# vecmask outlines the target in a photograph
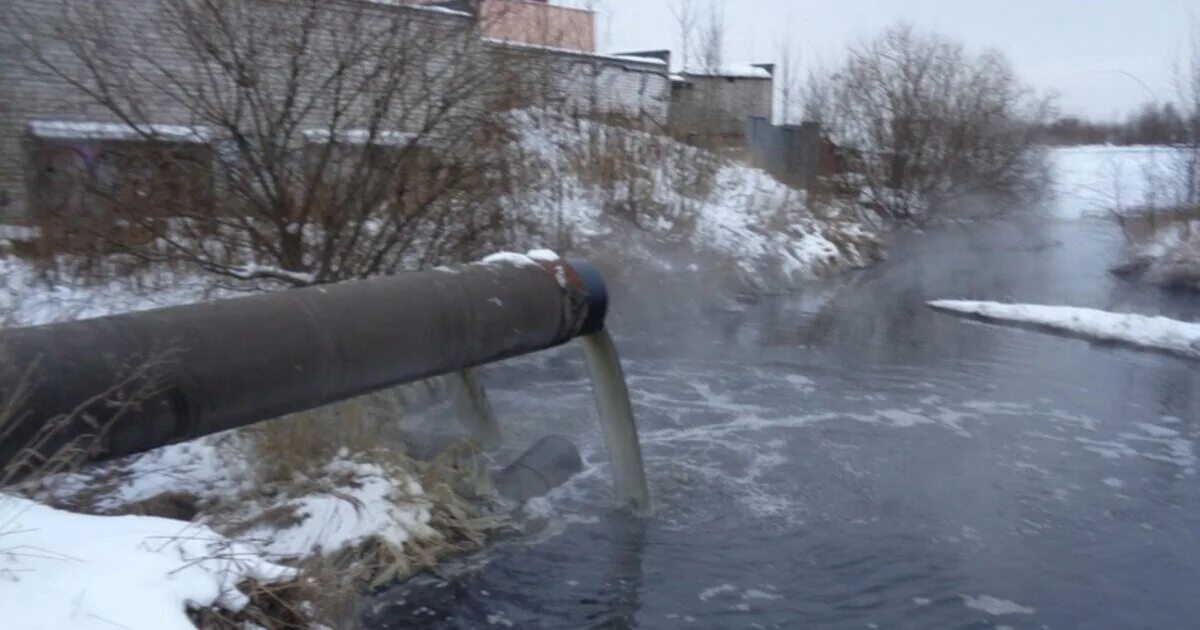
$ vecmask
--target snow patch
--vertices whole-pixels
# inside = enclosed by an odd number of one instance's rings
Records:
[[[37,239],[41,234],[41,230],[36,227],[7,224],[0,224],[0,240],[11,241],[23,241]]]
[[[712,77],[758,79],[771,79],[773,74],[764,68],[748,64],[725,64],[714,68],[692,67],[684,69],[684,74],[696,77]]]
[[[484,264],[509,264],[519,266],[528,266],[537,264],[532,258],[526,255],[513,252],[497,252],[483,258],[480,262]]]
[[[289,271],[273,266],[250,263],[230,271],[234,276],[246,280],[260,278],[276,278],[303,285],[313,284],[316,279],[314,274],[306,272]]]
[[[971,301],[938,300],[927,303],[934,309],[973,316],[1002,323],[1027,324],[1076,335],[1092,340],[1117,342],[1141,348],[1164,351],[1194,359],[1200,359],[1200,324],[1192,323],[1161,317],[1116,313],[1087,308]]]
[[[220,607],[233,613],[241,610],[249,600],[236,586],[247,578],[268,583],[290,580],[295,576],[294,570],[271,563],[250,546],[227,539],[206,527],[161,518],[132,516],[113,517],[84,515],[57,510],[23,499],[0,494],[0,600],[18,605],[5,606],[3,627],[11,629],[61,628],[109,630],[114,627],[168,630],[191,630],[195,628],[185,613],[188,608]]]
[[[150,139],[194,143],[207,143],[215,136],[209,127],[160,124],[141,124],[136,127],[122,123],[80,122],[68,121],[31,121],[28,125],[29,132],[35,137],[49,139],[92,140],[139,140]]]
[[[569,120],[538,109],[511,111],[511,125],[516,134],[513,147],[538,174],[538,180],[500,200],[515,213],[528,215],[533,224],[558,226],[557,230],[572,236],[576,250],[599,256],[617,256],[669,270],[662,257],[639,246],[642,241],[671,248],[682,247],[703,264],[690,269],[716,270],[754,288],[791,288],[811,278],[873,262],[881,249],[881,240],[848,215],[843,219],[834,208],[826,208],[829,219],[819,219],[806,209],[806,192],[790,188],[762,171],[652,133],[613,127],[590,121]],[[620,181],[607,188],[579,166],[591,163],[607,146],[659,156],[670,163],[638,164],[628,176],[638,178],[636,184]],[[709,183],[696,191],[680,180],[692,168]],[[634,222],[621,213],[628,207],[639,208]]]
[[[243,537],[257,542],[261,550],[277,557],[305,557],[317,553],[326,553],[352,546],[376,536],[399,547],[414,537],[421,538],[437,534],[429,525],[432,505],[426,500],[422,487],[416,480],[376,465],[340,459],[327,464],[325,472],[332,478],[354,479],[352,483],[337,484],[336,492],[316,493],[288,501],[285,505],[292,508],[299,522],[289,527],[268,526],[250,530]]]
[[[0,256],[0,315],[8,326],[30,326],[123,313],[239,296],[247,292],[230,289],[214,289],[212,280],[199,274],[174,273],[154,274],[94,283],[63,277],[50,284],[28,263],[14,256]]]
[[[339,129],[332,132],[328,129],[309,129],[302,132],[305,139],[310,143],[319,144],[329,143],[332,139],[335,143],[355,145],[404,146],[413,143],[419,138],[419,134],[390,130],[383,130],[359,129]]]

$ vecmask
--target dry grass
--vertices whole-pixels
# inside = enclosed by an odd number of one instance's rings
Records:
[[[307,473],[320,468],[340,453],[359,454],[381,451],[404,451],[402,414],[417,400],[430,395],[426,390],[437,388],[435,383],[399,387],[271,420],[246,429],[252,441],[262,483],[289,482],[295,479],[295,472]]]
[[[238,586],[250,598],[250,604],[240,613],[232,613],[217,608],[189,609],[188,615],[197,627],[206,630],[241,630],[257,627],[273,630],[300,630],[314,627],[311,602],[322,592],[315,581],[303,579],[279,584],[262,584],[250,580]]]
[[[425,485],[426,497],[431,502],[433,536],[412,538],[400,544],[376,536],[351,547],[309,557],[294,563],[301,577],[293,582],[271,585],[248,582],[240,586],[250,599],[250,606],[236,614],[214,609],[190,611],[199,628],[218,630],[241,630],[249,623],[271,630],[314,627],[318,624],[334,628],[353,626],[364,594],[374,591],[436,566],[443,556],[475,550],[485,541],[487,532],[496,526],[496,521],[479,514],[478,509],[453,489],[469,471],[459,468],[462,459],[454,452],[427,463],[413,462],[393,453],[388,459],[413,468]],[[266,524],[282,528],[299,521],[295,511],[285,505],[265,511],[249,521],[223,529],[228,536]],[[377,450],[371,457],[387,456]]]
[[[311,494],[331,494],[355,503],[356,499],[338,492],[355,480],[331,477],[326,465],[335,459],[348,457],[419,479],[430,507],[432,536],[410,538],[401,545],[377,536],[354,546],[316,555],[293,563],[303,577],[292,583],[278,585],[244,584],[242,590],[251,598],[251,605],[237,615],[218,610],[192,611],[192,617],[202,629],[239,630],[249,622],[270,630],[313,627],[316,622],[335,628],[353,624],[362,595],[436,566],[442,556],[478,549],[497,522],[482,514],[469,498],[488,495],[488,475],[479,465],[475,446],[465,442],[452,445],[431,462],[415,461],[404,454],[400,437],[400,414],[407,401],[426,394],[407,388],[352,400],[274,420],[249,429],[251,454],[258,461],[259,480],[250,495],[237,500],[272,505],[242,521],[231,522],[228,515],[212,514],[207,516],[223,534],[234,537],[263,527],[283,529],[303,521],[293,505],[279,500]]]
[[[257,477],[244,493],[219,499],[198,497],[182,492],[168,492],[137,503],[124,505],[111,513],[149,515],[205,523],[232,539],[256,529],[283,529],[300,524],[304,518],[288,500],[316,493],[342,497],[362,508],[356,498],[342,491],[356,483],[350,474],[331,473],[327,466],[332,460],[348,458],[394,471],[396,477],[410,476],[420,481],[430,508],[432,535],[411,538],[400,545],[376,536],[356,545],[288,563],[299,569],[300,579],[280,584],[243,583],[239,587],[249,598],[251,604],[237,614],[215,608],[188,611],[197,627],[224,630],[258,626],[270,630],[314,627],[319,624],[334,628],[354,625],[362,595],[435,566],[441,557],[478,548],[496,523],[482,514],[470,498],[488,494],[486,471],[479,466],[476,448],[468,443],[454,444],[433,461],[421,463],[405,456],[400,436],[402,408],[429,395],[435,384],[372,395],[285,417],[243,430],[249,439],[238,442],[255,462]],[[14,489],[76,511],[96,513],[100,499],[109,498],[131,473],[119,464],[89,471],[90,482],[71,495],[46,485],[58,477],[51,474],[22,483]],[[71,445],[52,458],[23,457],[16,464],[23,473],[38,464],[45,473],[73,470],[88,449],[88,443]],[[0,435],[16,404],[10,399],[0,409]],[[246,505],[262,505],[263,510],[237,511]],[[50,433],[66,425],[51,422]],[[0,471],[10,477],[18,469]]]
[[[132,361],[113,385],[78,404],[69,411],[44,420],[14,458],[0,467],[0,488],[32,478],[38,478],[76,470],[103,449],[111,428],[126,418],[129,413],[157,394],[161,387],[160,377],[165,367],[173,358],[168,352],[158,356]],[[19,384],[0,403],[0,441],[13,439],[25,419],[21,407],[35,383],[37,373],[35,366],[15,381]]]

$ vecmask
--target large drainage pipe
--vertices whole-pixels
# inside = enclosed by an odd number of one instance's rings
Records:
[[[607,297],[603,281],[588,264],[516,259],[470,265],[52,325],[12,329],[0,333],[0,398],[10,406],[0,427],[0,470],[10,469],[9,482],[33,472],[40,462],[69,446],[84,446],[79,460],[96,461],[119,457],[308,409],[385,388],[556,346],[577,337],[603,331]],[[148,363],[153,369],[116,391],[110,389]],[[139,388],[150,393],[134,402],[122,397]]]
[[[550,434],[537,442],[511,464],[493,475],[494,484],[501,494],[518,502],[524,502],[547,494],[583,470],[583,464],[579,451],[566,437]]]

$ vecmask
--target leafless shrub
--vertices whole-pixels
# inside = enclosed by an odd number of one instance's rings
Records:
[[[1181,184],[1182,204],[1200,214],[1200,27],[1193,32],[1190,42],[1190,54],[1185,62],[1179,65],[1176,72],[1176,88],[1183,127],[1182,142],[1178,144],[1184,153],[1178,165],[1178,178]]]
[[[587,141],[564,146],[569,170],[602,196],[600,203],[610,215],[624,219],[639,228],[644,228],[661,218],[669,219],[684,231],[696,208],[694,204],[703,203],[713,192],[722,161],[719,155],[677,142],[668,136],[627,126],[617,126],[586,120]]]
[[[888,29],[874,39],[850,48],[840,67],[813,74],[805,90],[805,117],[820,121],[842,149],[849,167],[844,184],[861,188],[868,201],[888,217],[901,220],[928,219],[926,208],[944,212],[971,195],[1021,196],[1036,193],[1044,167],[1031,127],[1049,114],[1048,102],[1036,97],[1017,77],[1003,54],[993,51],[970,55],[955,41],[901,24]]]
[[[471,256],[492,245],[506,219],[492,202],[494,147],[504,142],[505,132],[493,114],[497,89],[472,21],[384,3],[313,0],[148,0],[136,21],[117,18],[129,14],[116,0],[82,3],[63,0],[54,24],[14,10],[5,20],[34,66],[84,93],[111,118],[132,132],[129,140],[92,142],[88,160],[60,154],[55,176],[83,184],[82,192],[41,202],[40,216],[52,227],[51,238],[72,239],[88,253],[119,254],[139,263],[176,263],[234,280],[269,278],[293,286],[369,276]]]
[[[778,102],[774,118],[777,123],[783,125],[792,124],[796,115],[798,96],[803,92],[803,85],[799,71],[801,56],[793,39],[786,37],[781,38],[778,47],[776,70],[774,78]]]
[[[1166,145],[1150,149],[1139,174],[1141,195],[1133,195],[1122,188],[1128,181],[1116,167],[1112,173],[1113,187],[1109,201],[1109,213],[1120,225],[1130,250],[1127,259],[1111,270],[1115,274],[1127,277],[1140,277],[1162,287],[1200,291],[1200,30],[1192,37],[1190,55],[1182,62],[1175,65],[1175,102],[1161,110],[1173,112],[1170,116],[1159,114],[1149,119],[1144,110],[1139,117],[1144,124],[1141,132],[1160,134]]]
[[[1151,237],[1160,222],[1168,228],[1182,223],[1186,232],[1190,230],[1189,223],[1200,218],[1200,30],[1192,40],[1190,54],[1183,62],[1174,64],[1174,102],[1144,107],[1129,123],[1130,131],[1153,141],[1146,160],[1140,165],[1141,195],[1133,195],[1122,187],[1127,183],[1121,164],[1114,164],[1111,174],[1112,188],[1108,196],[1110,211],[1133,236],[1148,231]]]

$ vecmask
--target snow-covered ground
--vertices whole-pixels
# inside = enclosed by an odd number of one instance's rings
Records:
[[[514,140],[510,148],[525,167],[521,186],[498,200],[508,214],[536,227],[516,240],[529,248],[569,249],[573,254],[623,262],[625,268],[672,270],[670,260],[704,274],[731,274],[743,286],[759,289],[788,289],[813,278],[867,265],[882,258],[883,240],[856,219],[851,208],[825,207],[818,218],[806,206],[806,194],[783,185],[765,172],[658,135],[586,121],[568,120],[536,110],[513,112]],[[87,282],[61,276],[48,283],[26,260],[0,253],[0,322],[9,325],[34,325],[234,296],[263,288],[247,281],[245,288],[219,286],[202,274],[148,271],[131,278]],[[0,226],[0,238],[30,238],[27,228]],[[612,160],[618,165],[599,178],[593,169]]]
[[[1174,174],[1185,154],[1180,150],[1168,147],[1092,145],[1088,146],[1054,148],[1050,153],[1054,169],[1055,213],[1061,218],[1073,219],[1088,216],[1110,216],[1113,211],[1124,210],[1147,206],[1165,207],[1170,199],[1178,194],[1173,184]]]
[[[515,149],[531,168],[531,184],[503,201],[512,211],[529,213],[535,222],[567,234],[576,252],[613,256],[651,269],[683,253],[706,270],[736,270],[743,282],[761,288],[789,288],[812,278],[870,264],[881,257],[882,241],[844,209],[824,208],[820,219],[807,209],[805,192],[787,187],[763,171],[654,134],[586,121],[568,120],[538,111],[514,112]]]
[[[230,612],[239,612],[249,601],[237,585],[247,579],[269,584],[294,579],[295,570],[266,561],[253,547],[226,538],[206,526],[161,518],[134,516],[90,516],[52,509],[32,501],[0,494],[0,601],[4,601],[2,626],[13,630],[62,628],[107,630],[114,628],[181,630],[194,628],[185,611],[216,606]]]
[[[981,318],[991,321],[1036,327],[1098,341],[1113,342],[1141,348],[1167,352],[1194,359],[1200,359],[1200,324],[1180,321],[1168,318],[1116,313],[1087,308],[973,301],[939,300],[928,302],[929,306],[939,310]]]
[[[158,449],[122,463],[43,480],[24,489],[29,496],[48,503],[77,504],[86,496],[88,511],[102,514],[149,510],[162,499],[187,501],[197,512],[191,521],[139,516],[93,516],[57,510],[12,495],[0,494],[0,600],[34,602],[22,617],[5,616],[2,628],[192,628],[184,609],[217,606],[236,613],[246,602],[235,586],[248,578],[268,582],[295,578],[296,572],[283,566],[318,555],[331,555],[374,540],[402,551],[409,542],[437,541],[439,534],[431,525],[433,503],[412,471],[385,458],[343,451],[308,470],[296,470],[291,480],[264,482],[254,462],[261,456],[246,432],[231,432]]]
[[[212,280],[199,274],[179,273],[146,274],[153,277],[124,277],[102,282],[90,282],[64,277],[50,281],[40,276],[34,266],[18,257],[0,254],[0,323],[9,326],[28,326],[80,319],[94,318],[114,314],[238,296],[247,292],[213,286]]]

